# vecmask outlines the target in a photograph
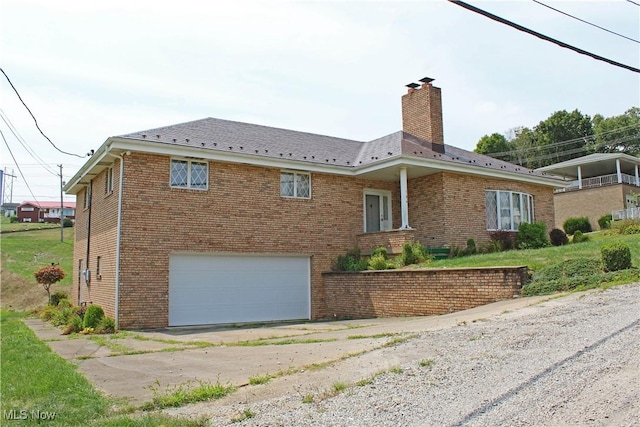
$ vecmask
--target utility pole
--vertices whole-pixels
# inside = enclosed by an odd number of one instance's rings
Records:
[[[63,168],[62,164],[58,165],[58,166],[60,170],[59,177],[60,175],[60,233],[61,231],[60,241],[63,242],[64,240],[64,223],[63,218],[64,220],[63,211],[64,207],[63,196],[63,179],[62,168]]]

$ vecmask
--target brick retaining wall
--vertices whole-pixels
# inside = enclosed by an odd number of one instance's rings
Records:
[[[520,295],[520,291],[527,279],[527,267],[492,267],[490,268],[473,268],[371,271],[357,272],[331,272],[323,273],[326,295],[326,313],[335,318],[363,318],[430,315],[441,314],[467,309]]]

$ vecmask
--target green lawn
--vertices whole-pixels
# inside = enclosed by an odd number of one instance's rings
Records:
[[[11,223],[9,217],[2,216],[0,219],[0,228],[3,232],[7,231],[24,230],[46,229],[53,228],[60,229],[59,224],[51,223]]]
[[[598,232],[588,234],[590,242],[538,249],[516,250],[454,258],[430,262],[427,267],[472,267],[495,266],[528,266],[531,270],[536,271],[545,266],[551,265],[568,259],[589,258],[601,258],[600,250],[603,244],[616,241],[626,243],[630,248],[632,256],[632,262],[635,267],[640,267],[640,235],[624,235]]]
[[[0,392],[2,397],[0,401],[1,425],[11,424],[11,418],[25,418],[21,421],[13,421],[17,424],[25,425],[80,426],[89,425],[98,426],[199,426],[205,424],[201,421],[191,421],[154,413],[128,414],[123,412],[126,408],[123,403],[106,398],[96,391],[86,378],[76,370],[75,366],[59,357],[28,328],[22,320],[24,314],[1,311],[0,316],[0,324],[2,332],[0,339]],[[47,421],[38,420],[35,415],[38,411],[41,416],[50,417]]]
[[[5,233],[1,235],[0,248],[2,255],[3,269],[35,282],[33,273],[41,267],[58,262],[67,275],[60,284],[67,285],[72,283],[73,263],[74,228],[69,227],[64,229],[64,241],[60,242],[60,229],[33,230],[25,232]]]

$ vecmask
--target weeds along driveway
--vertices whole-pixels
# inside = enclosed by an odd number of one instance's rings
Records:
[[[170,329],[147,332],[122,332],[116,335],[62,336],[59,329],[37,319],[26,319],[27,323],[41,339],[60,355],[78,365],[80,371],[108,396],[125,398],[134,405],[152,400],[154,388],[161,390],[192,381],[228,384],[244,388],[236,393],[238,399],[246,397],[246,387],[252,378],[280,378],[278,387],[269,389],[251,386],[253,394],[279,394],[278,388],[289,391],[299,383],[317,382],[319,388],[329,385],[338,378],[348,378],[355,380],[367,377],[378,371],[391,368],[396,362],[393,357],[363,357],[374,351],[413,339],[418,333],[437,330],[502,315],[549,299],[549,297],[531,297],[503,301],[448,315],[413,318],[393,318],[346,321],[299,323],[240,328],[224,328]]]

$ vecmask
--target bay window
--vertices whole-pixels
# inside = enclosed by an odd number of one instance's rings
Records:
[[[485,194],[486,218],[486,226],[487,230],[500,230],[517,231],[520,224],[533,222],[534,218],[534,213],[533,196],[525,193],[507,191],[489,190]]]

